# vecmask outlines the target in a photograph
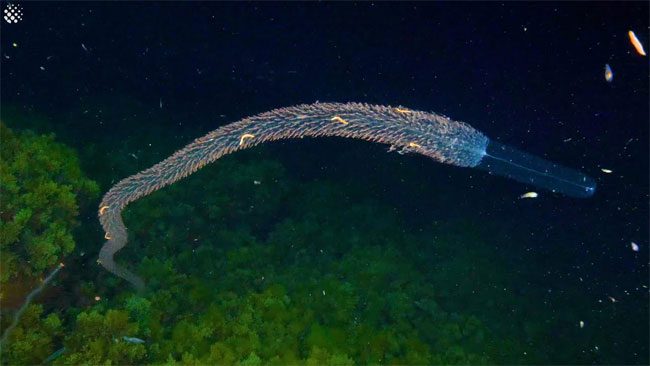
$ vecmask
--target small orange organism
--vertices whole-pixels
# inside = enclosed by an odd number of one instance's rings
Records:
[[[335,121],[341,123],[345,125],[347,125],[349,122],[339,116],[335,116],[331,118],[331,121]]]
[[[404,114],[409,114],[413,112],[405,108],[396,107],[395,110],[396,112]]]
[[[100,217],[102,215],[103,215],[107,208],[108,210],[109,206],[105,206],[107,205],[100,207],[99,212]]]
[[[605,80],[608,82],[612,82],[614,74],[609,64],[606,64],[605,67]]]
[[[643,46],[635,34],[632,30],[628,30],[628,34],[631,42],[638,54],[642,56],[646,56],[645,50],[644,50]]]
[[[256,136],[246,133],[248,134],[243,134],[240,139],[239,145],[241,146],[244,142],[244,141],[249,138],[253,138]]]

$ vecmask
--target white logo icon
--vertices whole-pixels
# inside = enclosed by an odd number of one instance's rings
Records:
[[[21,6],[17,4],[14,4],[8,3],[4,10],[4,19],[7,23],[12,24],[18,23],[22,18],[23,15]]]

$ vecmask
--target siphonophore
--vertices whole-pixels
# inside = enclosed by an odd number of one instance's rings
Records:
[[[138,289],[144,288],[144,282],[139,276],[114,262],[114,254],[127,244],[127,230],[122,220],[121,212],[130,202],[173,183],[227,154],[254,146],[267,141],[292,138],[334,136],[359,139],[391,145],[391,150],[421,154],[440,162],[463,167],[475,167],[522,182],[575,197],[587,197],[595,193],[595,181],[577,171],[557,165],[542,159],[492,141],[480,132],[463,122],[454,121],[441,115],[404,108],[354,103],[315,103],[277,109],[250,117],[221,127],[195,140],[166,159],[151,167],[120,181],[105,194],[99,207],[99,219],[104,230],[106,241],[100,251],[98,262],[112,273],[129,281]]]

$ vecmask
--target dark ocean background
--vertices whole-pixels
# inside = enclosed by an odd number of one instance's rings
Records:
[[[2,346],[2,364],[78,363],[297,364],[648,364],[649,164],[649,63],[632,48],[627,31],[633,30],[647,51],[650,47],[648,2],[482,3],[337,3],[16,2],[23,8],[23,20],[0,27],[2,150],[2,255],[13,262],[3,261],[2,326],[4,333],[27,295],[60,261],[66,265],[33,301]],[[597,194],[587,200],[564,197],[476,170],[445,165],[419,155],[388,152],[387,146],[337,138],[283,140],[225,157],[180,182],[130,204],[124,212],[130,243],[116,258],[146,278],[147,291],[139,294],[95,263],[104,235],[96,216],[101,196],[115,183],[158,162],[196,138],[230,122],[271,109],[316,101],[382,104],[436,112],[468,123],[494,140],[589,174],[598,182]],[[53,206],[47,193],[28,193],[44,179],[71,193],[79,208],[64,216],[57,208],[27,225],[11,241],[8,229],[27,205],[33,213]],[[74,245],[61,250],[59,238],[36,242],[36,232],[54,222],[69,225]],[[53,133],[78,161],[49,147],[20,140]],[[67,163],[81,167],[69,182],[56,168]],[[41,167],[39,175],[19,173],[28,166]],[[605,63],[615,72],[611,84],[604,77]],[[540,193],[537,199],[518,199],[529,190]],[[47,252],[49,260],[34,264],[40,252]],[[21,146],[22,166],[13,154]]]

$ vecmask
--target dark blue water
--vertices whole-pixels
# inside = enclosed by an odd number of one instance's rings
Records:
[[[185,239],[216,236],[215,229],[235,228],[272,248],[280,224],[289,218],[320,249],[336,252],[315,277],[318,284],[328,272],[340,280],[345,276],[329,265],[349,256],[372,258],[375,235],[393,238],[380,248],[400,253],[394,261],[417,269],[418,276],[366,283],[360,293],[380,293],[397,282],[431,284],[432,297],[447,315],[474,316],[496,337],[513,337],[512,353],[494,352],[492,343],[453,338],[449,346],[439,341],[432,325],[394,309],[374,327],[390,331],[411,323],[417,338],[435,354],[455,347],[487,358],[424,358],[425,362],[582,363],[648,364],[648,262],[649,58],[638,55],[627,34],[631,29],[649,51],[648,3],[245,3],[164,3],[21,3],[24,16],[18,24],[1,24],[1,118],[11,129],[50,133],[79,152],[82,170],[105,191],[121,179],[158,162],[193,139],[229,122],[274,108],[303,103],[354,101],[432,111],[466,122],[498,141],[594,176],[599,188],[591,199],[575,199],[540,191],[537,199],[521,200],[517,197],[536,188],[474,170],[441,165],[422,156],[387,153],[384,146],[339,139],[278,142],[224,162],[230,181],[209,186],[222,192],[201,191],[213,175],[224,180],[218,164],[183,188],[183,181],[132,212],[134,245],[124,261],[146,273],[145,255],[173,261],[179,273],[192,273],[193,262],[179,253],[188,246],[177,242],[151,249],[161,232],[187,231]],[[47,311],[59,313],[63,320],[62,333],[53,338],[51,349],[70,348],[76,314],[96,307],[100,313],[125,307],[123,298],[133,290],[92,265],[104,240],[94,216],[98,197],[80,211],[76,250],[66,259],[76,264],[57,285],[64,300],[40,299]],[[137,362],[161,362],[180,354],[150,348],[172,340],[172,331],[146,335],[139,326],[148,354]],[[344,352],[357,363],[369,362],[352,343],[337,342],[300,344],[300,360],[309,358],[309,345]],[[236,187],[257,173],[278,184],[259,196],[236,191]],[[240,198],[223,212],[197,209],[212,196],[227,197],[230,192]],[[292,274],[276,277],[294,301],[308,285],[286,281]],[[336,336],[311,324],[296,342]],[[166,314],[162,325],[171,329],[188,313],[178,307]],[[255,268],[286,265],[270,254],[267,262],[258,258]],[[202,263],[202,271],[226,271],[227,263]],[[265,284],[240,288],[240,297],[266,290]],[[387,351],[382,362],[413,360]],[[164,205],[195,207],[165,215]],[[611,83],[604,78],[605,63],[615,72]],[[143,224],[155,216],[165,228]],[[97,294],[107,302],[80,301]],[[194,349],[192,355],[204,361],[205,350]],[[360,248],[351,255],[341,241]],[[336,321],[321,318],[313,323],[325,326]],[[207,296],[203,303],[226,303]],[[424,308],[420,300],[409,301],[410,306]],[[215,199],[215,208],[229,199]],[[219,341],[215,334],[205,345]],[[304,305],[317,313],[317,305]],[[337,302],[329,310],[344,306]]]

